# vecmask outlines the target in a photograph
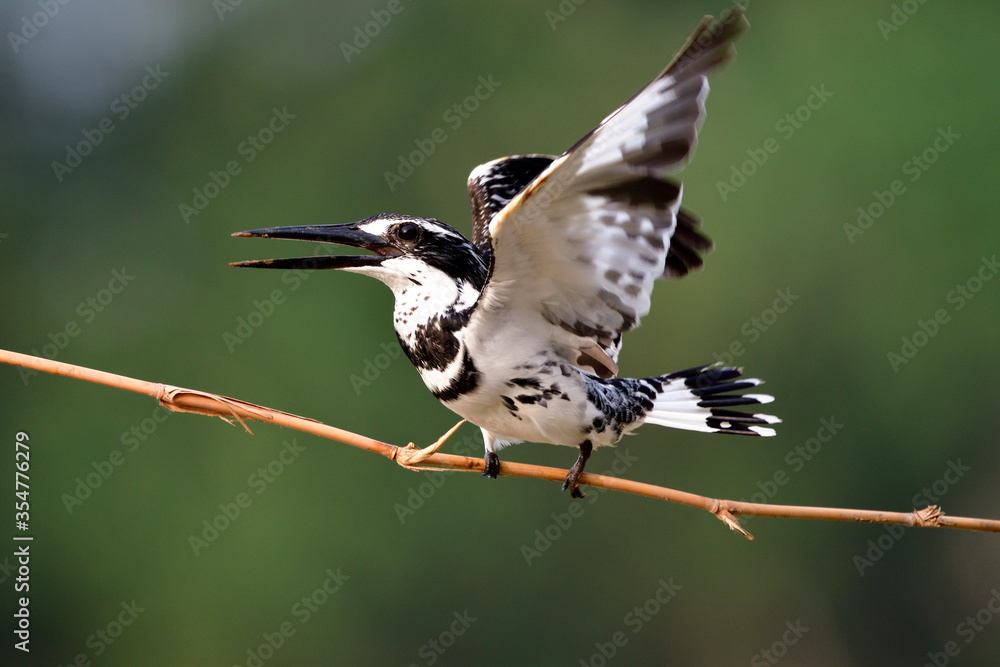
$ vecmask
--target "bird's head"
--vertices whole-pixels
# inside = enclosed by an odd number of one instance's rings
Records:
[[[304,240],[363,248],[374,253],[366,255],[329,255],[234,262],[230,266],[281,269],[338,269],[367,275],[378,279],[391,288],[399,301],[404,294],[435,292],[439,297],[456,290],[460,293],[471,289],[478,293],[486,282],[488,270],[487,261],[478,249],[453,228],[437,220],[393,214],[381,214],[355,223],[309,226],[296,226],[260,229],[234,233],[234,237],[253,237]]]

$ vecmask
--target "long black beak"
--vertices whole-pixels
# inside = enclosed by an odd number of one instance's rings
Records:
[[[343,224],[268,228],[232,233],[233,237],[252,237],[299,240],[339,244],[367,249],[377,254],[352,256],[348,255],[300,257],[279,259],[251,260],[231,263],[230,266],[242,267],[282,269],[340,269],[378,265],[386,259],[401,254],[397,249],[382,238],[359,229],[359,222]]]

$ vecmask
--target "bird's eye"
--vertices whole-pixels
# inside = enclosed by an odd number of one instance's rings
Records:
[[[408,242],[414,241],[418,238],[420,230],[418,226],[412,223],[405,223],[398,226],[396,230],[396,235],[401,241]]]

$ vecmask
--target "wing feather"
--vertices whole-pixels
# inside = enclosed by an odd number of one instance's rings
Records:
[[[549,326],[541,331],[578,367],[601,377],[616,375],[622,333],[635,327],[648,312],[655,278],[678,277],[702,266],[700,254],[711,249],[711,242],[699,232],[699,219],[681,208],[682,186],[664,177],[681,169],[691,156],[704,115],[704,102],[708,92],[707,74],[733,56],[732,40],[748,26],[739,6],[718,21],[705,17],[686,45],[662,73],[561,156],[509,157],[477,168],[469,179],[475,219],[475,242],[492,256],[491,274],[471,324],[490,330],[515,317],[541,317]]]
[[[472,208],[473,220],[473,243],[489,256],[492,252],[488,227],[493,216],[501,210],[545,169],[556,157],[537,154],[501,158],[479,166],[470,173],[467,185]]]

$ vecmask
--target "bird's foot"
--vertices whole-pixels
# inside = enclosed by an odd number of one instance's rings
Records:
[[[585,440],[580,446],[580,453],[577,460],[567,474],[562,487],[563,490],[569,490],[572,498],[584,498],[585,494],[579,489],[579,479],[583,473],[586,463],[590,456],[593,450],[592,444],[589,440]]]
[[[432,444],[422,449],[417,449],[413,442],[397,452],[397,462],[406,467],[414,466],[423,462],[438,451],[443,445],[458,429],[466,420],[459,421],[459,422]]]
[[[585,494],[579,489],[579,478],[582,474],[582,470],[577,471],[575,465],[566,476],[562,488],[564,491],[568,489],[572,498],[584,498]]]
[[[495,480],[499,474],[500,463],[497,454],[491,451],[487,451],[484,457],[485,467],[482,475]]]

